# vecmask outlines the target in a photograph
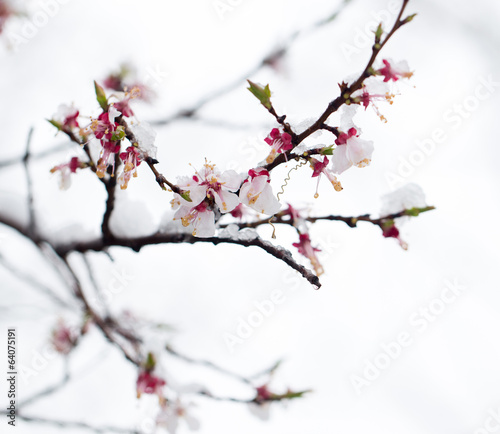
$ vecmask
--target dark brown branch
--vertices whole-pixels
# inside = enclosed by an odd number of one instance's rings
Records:
[[[365,79],[373,75],[372,70],[373,65],[379,53],[395,32],[406,23],[401,19],[409,0],[403,0],[403,3],[395,23],[390,31],[385,37],[383,41],[379,43],[374,43],[371,56],[364,70],[354,83],[344,88],[341,87],[341,93],[337,98],[330,102],[327,108],[320,116],[314,124],[298,135],[296,146],[319,129],[325,124],[330,115],[337,111],[351,96],[355,92],[361,88]]]
[[[344,223],[353,228],[357,227],[357,222],[365,222],[373,224],[373,225],[382,226],[384,222],[406,216],[412,216],[405,210],[377,218],[371,218],[369,214],[357,216],[347,216],[333,215],[313,217],[305,217],[303,220],[313,223],[320,221],[339,221]],[[221,224],[220,227],[224,228],[232,224],[236,225],[239,229],[248,228],[256,228],[263,225],[269,224],[269,219],[261,219],[251,222],[231,223]],[[281,211],[275,215],[272,221],[273,224],[284,224],[292,226],[294,223],[287,211]],[[419,212],[429,211],[435,209],[432,205],[423,209]]]
[[[113,246],[118,246],[127,247],[138,252],[142,248],[149,245],[186,243],[191,244],[202,242],[207,242],[215,245],[222,244],[234,244],[246,247],[252,246],[259,247],[276,258],[284,262],[299,273],[314,286],[318,288],[321,286],[318,277],[309,270],[295,261],[290,252],[276,247],[270,243],[259,238],[248,240],[243,240],[228,238],[220,238],[216,237],[206,238],[198,238],[186,233],[182,234],[155,234],[150,236],[134,238],[114,238],[107,242],[101,239],[85,242],[57,246],[55,249],[60,256],[64,257],[73,252],[102,251]]]

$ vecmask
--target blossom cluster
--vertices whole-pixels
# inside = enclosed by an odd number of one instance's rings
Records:
[[[85,147],[91,138],[95,138],[99,142],[98,155],[96,165],[91,161],[82,161],[77,157],[72,157],[69,162],[55,166],[51,169],[52,174],[58,170],[61,174],[61,186],[64,190],[70,186],[70,174],[75,173],[77,169],[92,167],[99,178],[104,178],[107,172],[111,177],[115,176],[115,165],[120,162],[124,167],[118,177],[118,183],[122,189],[126,189],[131,178],[137,176],[137,168],[146,158],[155,156],[154,135],[147,123],[137,121],[130,105],[131,101],[140,96],[140,89],[134,88],[125,92],[116,92],[107,98],[102,87],[95,83],[97,99],[102,111],[84,127],[80,126],[80,111],[71,106],[61,105],[57,113],[50,121],[56,127],[72,137],[79,135]],[[131,136],[127,136],[126,127],[133,133],[133,138],[137,141],[131,141]],[[125,117],[131,119],[130,123],[125,125],[122,121]],[[124,145],[124,139],[129,139],[129,146]]]

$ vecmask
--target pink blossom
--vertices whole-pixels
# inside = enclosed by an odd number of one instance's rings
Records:
[[[63,320],[60,320],[56,328],[53,330],[51,342],[56,351],[60,353],[65,355],[69,354],[71,350],[75,347],[78,338],[74,332],[65,324]]]
[[[232,211],[239,203],[239,198],[234,192],[240,188],[241,182],[241,177],[235,171],[231,170],[220,173],[214,164],[205,163],[202,170],[191,177],[184,177],[180,178],[177,184],[182,191],[189,192],[190,202],[176,193],[172,202],[173,207],[181,206],[175,215],[173,219],[181,219],[184,226],[192,225],[194,228],[193,235],[201,237],[211,237],[215,232],[215,214],[213,211],[217,208],[222,213],[226,213]]]
[[[387,238],[393,238],[397,239],[400,245],[404,250],[408,250],[408,244],[404,241],[401,239],[399,230],[396,226],[394,220],[385,221],[382,225],[383,236]]]
[[[313,173],[312,177],[318,177],[318,182],[316,191],[315,195],[316,199],[319,195],[318,190],[321,174],[324,174],[331,183],[336,191],[340,191],[343,189],[341,184],[331,170],[328,169],[327,166],[329,162],[328,158],[325,155],[322,163],[319,159],[312,158],[309,160],[312,168],[313,168]]]
[[[375,76],[366,81],[362,88],[352,94],[352,100],[354,103],[358,103],[364,106],[366,111],[369,105],[371,105],[381,120],[387,122],[386,118],[381,114],[376,104],[379,101],[387,102],[392,105],[395,94],[391,93],[388,84],[379,80]]]
[[[185,227],[192,225],[193,229],[192,235],[202,238],[208,238],[215,235],[215,214],[209,207],[208,203],[205,200],[193,207],[183,205],[178,210],[174,216],[174,220],[181,219],[182,225]]]
[[[396,64],[394,64],[391,60],[385,59],[383,61],[384,67],[380,68],[377,72],[384,76],[384,82],[388,82],[391,80],[395,82],[402,78],[410,78],[413,74],[413,72],[409,71],[409,67],[406,61],[401,61]]]
[[[337,145],[333,152],[332,159],[332,169],[333,173],[340,174],[352,166],[363,167],[369,165],[372,155],[374,149],[373,142],[360,139],[356,128],[352,127],[348,131],[347,133],[341,133],[335,142]]]
[[[116,74],[110,74],[103,80],[103,84],[106,88],[118,91],[123,91],[124,86],[123,85],[121,76]]]
[[[101,153],[98,161],[96,174],[99,178],[103,178],[108,167],[108,166],[112,166],[114,174],[115,158],[115,154],[119,153],[120,149],[120,138],[118,137],[119,129],[122,128],[115,120],[120,114],[112,104],[108,111],[100,114],[98,118],[93,120],[90,127],[96,138],[100,140],[102,147]]]
[[[260,402],[269,400],[272,397],[272,393],[268,390],[268,386],[264,385],[256,388],[257,395],[255,398],[255,400]]]
[[[242,203],[241,203],[229,213],[235,218],[242,219],[245,215],[247,212]]]
[[[61,174],[60,187],[62,190],[66,190],[70,187],[71,183],[71,176],[70,178],[71,173],[75,173],[78,168],[84,167],[84,163],[81,163],[77,157],[73,157],[69,162],[53,167],[49,172],[54,173],[59,170]]]
[[[120,157],[124,164],[124,168],[122,173],[118,178],[118,182],[121,189],[126,189],[130,180],[132,176],[137,178],[137,168],[141,163],[143,156],[139,149],[134,146],[129,146],[125,152],[120,153]]]
[[[123,116],[128,117],[134,116],[134,113],[130,107],[130,102],[134,99],[140,97],[141,92],[139,87],[134,87],[129,91],[125,91],[122,99],[117,102],[113,103],[114,106]]]
[[[266,160],[268,164],[272,163],[276,157],[277,153],[282,153],[293,148],[293,144],[291,142],[292,136],[286,132],[280,133],[279,128],[273,128],[267,138],[264,139],[266,143],[272,147],[271,153],[269,155]]]
[[[184,404],[178,399],[175,401],[165,401],[161,407],[161,411],[157,418],[156,422],[158,426],[164,426],[169,434],[176,434],[177,432],[179,421],[184,420],[191,431],[195,431],[200,428],[200,424],[198,420],[190,414],[189,407],[193,406],[193,404]]]
[[[0,35],[2,32],[6,22],[9,18],[14,12],[11,8],[7,3],[6,1],[2,0],[0,0]]]
[[[137,396],[138,399],[143,393],[148,394],[156,394],[160,398],[162,398],[162,388],[167,383],[163,379],[152,374],[151,371],[144,370],[139,373],[136,384]]]
[[[307,233],[299,234],[299,243],[293,243],[294,247],[298,248],[299,253],[308,258],[315,271],[316,275],[318,276],[324,273],[323,267],[321,265],[315,253],[320,251],[320,249],[314,248],[312,247],[310,238]]]
[[[248,172],[249,177],[243,183],[240,189],[239,197],[242,203],[256,210],[257,212],[269,215],[273,215],[280,210],[280,204],[273,192],[270,183],[270,175],[268,171],[262,168],[258,168],[256,169],[250,169]]]
[[[75,128],[79,128],[78,120],[77,119],[79,115],[79,112],[75,107],[64,104],[61,104],[58,108],[57,112],[53,118],[53,122],[56,122],[61,130],[67,131],[71,131]]]

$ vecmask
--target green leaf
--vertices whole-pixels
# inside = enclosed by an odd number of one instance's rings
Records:
[[[271,92],[268,84],[264,87],[249,80],[247,80],[249,84],[248,90],[260,101],[262,105],[268,109],[271,109],[272,105],[270,100]]]
[[[187,191],[183,191],[180,193],[179,193],[181,197],[185,200],[189,202],[192,202],[192,199],[190,197],[190,192],[188,189]]]
[[[420,208],[416,207],[409,209],[405,210],[405,215],[416,217],[421,213],[433,210],[436,208],[433,206],[427,206],[429,207]]]
[[[62,130],[62,124],[56,121],[51,119],[47,119],[48,122],[50,123],[59,130]]]
[[[330,146],[322,148],[321,152],[320,150],[321,155],[333,155],[333,145],[330,145]]]
[[[94,80],[95,91],[97,100],[100,106],[104,111],[108,111],[108,104],[104,89],[95,81]]]
[[[145,361],[144,367],[147,371],[151,371],[155,368],[156,362],[156,360],[154,356],[150,351],[147,356],[146,363]]]
[[[297,392],[290,391],[282,396],[283,398],[290,399],[300,398],[303,397],[304,394],[312,392],[312,390],[307,390],[303,391],[299,391]]]
[[[375,40],[377,43],[380,42],[382,34],[383,34],[383,30],[382,23],[380,23],[375,33]]]
[[[402,24],[406,24],[412,21],[417,14],[416,13],[411,15],[410,15],[403,20],[402,23]]]
[[[123,126],[119,126],[115,131],[112,136],[111,140],[115,142],[117,141],[121,141],[125,136],[126,135]]]

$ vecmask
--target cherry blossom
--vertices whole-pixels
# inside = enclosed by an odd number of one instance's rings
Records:
[[[312,177],[318,177],[318,182],[315,195],[315,199],[319,196],[318,191],[321,174],[324,174],[331,183],[336,191],[340,191],[343,189],[341,184],[331,170],[327,168],[329,161],[325,155],[323,161],[321,161],[315,158],[312,158],[309,160],[313,171]]]
[[[248,172],[249,177],[244,181],[241,187],[239,197],[242,203],[256,210],[257,212],[269,215],[273,215],[280,210],[280,203],[272,191],[270,183],[270,175],[268,171],[262,168],[258,168],[256,169],[250,169]]]
[[[392,105],[395,94],[390,92],[389,84],[379,81],[376,77],[372,77],[363,84],[362,88],[352,94],[352,102],[360,104],[366,109],[371,105],[381,120],[387,122],[386,118],[381,114],[376,104],[377,101],[387,102]]]
[[[325,272],[319,261],[315,253],[320,251],[320,249],[314,248],[312,247],[310,238],[307,233],[303,233],[299,235],[299,243],[293,243],[294,247],[298,248],[299,253],[308,258],[315,271],[316,275],[319,276]]]
[[[59,320],[57,327],[53,330],[51,342],[55,350],[60,353],[65,355],[69,354],[71,350],[75,347],[78,338],[76,334],[65,324],[63,320]]]
[[[384,76],[384,82],[397,81],[401,78],[410,78],[414,74],[409,69],[409,67],[406,61],[401,61],[395,64],[389,59],[383,59],[384,67],[380,68],[377,72]]]
[[[374,149],[372,141],[367,141],[359,138],[358,130],[352,126],[347,133],[341,132],[335,142],[337,145],[333,152],[332,159],[332,169],[333,173],[340,174],[349,168],[354,165],[361,168],[369,165],[372,155]]]
[[[383,236],[387,238],[393,238],[397,239],[400,245],[404,250],[408,250],[408,244],[404,241],[401,239],[399,229],[397,228],[394,220],[389,220],[385,222],[382,225]]]
[[[249,403],[249,409],[252,414],[260,419],[265,421],[269,420],[270,414],[270,408],[271,404],[270,400],[273,395],[269,390],[267,384],[256,388],[256,396],[254,399],[254,401]]]
[[[272,147],[271,153],[269,155],[266,160],[268,164],[272,163],[276,157],[277,153],[282,153],[293,148],[293,144],[291,142],[291,135],[285,132],[281,133],[278,128],[273,128],[267,138],[264,139],[266,143]]]
[[[242,203],[240,203],[237,207],[233,209],[230,213],[234,218],[242,219],[247,213],[247,211],[246,209]]]
[[[142,370],[139,375],[136,382],[137,398],[139,398],[143,393],[148,394],[156,394],[161,400],[163,396],[162,393],[163,386],[167,383],[163,379],[152,374],[151,370]]]
[[[69,162],[54,167],[49,171],[52,173],[59,171],[61,175],[60,184],[60,188],[63,190],[67,190],[71,185],[71,173],[76,173],[76,169],[85,167],[85,163],[79,161],[78,157],[73,157]]]
[[[118,178],[118,182],[121,189],[126,189],[130,180],[132,176],[137,178],[137,168],[141,163],[143,156],[139,149],[134,146],[129,146],[125,152],[120,153],[120,157],[124,164],[124,168],[122,173]]]
[[[205,163],[202,170],[191,177],[183,177],[179,179],[178,185],[180,189],[188,193],[190,201],[182,197],[180,194],[176,193],[171,203],[174,208],[180,206],[179,210],[175,214],[174,219],[181,219],[183,226],[187,227],[190,225],[194,226],[193,235],[200,237],[209,237],[214,235],[215,231],[215,210],[225,213],[232,211],[239,203],[239,198],[234,192],[240,188],[241,182],[241,177],[234,170],[230,170],[220,173],[214,164]]]
[[[202,238],[208,238],[215,235],[215,213],[209,209],[209,204],[205,201],[203,201],[194,207],[186,206],[181,206],[174,216],[174,220],[181,219],[182,224],[185,228],[192,224],[193,230],[192,235]]]
[[[382,208],[380,214],[382,216],[387,216],[393,214],[399,213],[403,211],[420,210],[427,208],[424,192],[420,186],[414,183],[409,183],[392,192],[387,194],[382,197]],[[407,250],[408,244],[401,239],[399,227],[410,217],[405,216],[394,219],[384,221],[381,226],[384,237],[397,239],[402,248]]]
[[[2,32],[6,22],[13,13],[13,11],[7,2],[3,0],[0,0],[0,35]]]
[[[114,106],[123,116],[128,117],[134,116],[134,113],[130,107],[130,102],[134,99],[140,97],[141,92],[139,87],[134,87],[129,91],[125,91],[123,95],[121,95],[121,99],[117,102],[113,103]]]
[[[156,421],[157,425],[165,427],[170,434],[176,434],[180,420],[184,420],[191,431],[196,431],[200,428],[200,424],[198,420],[190,414],[188,408],[193,406],[193,404],[184,404],[178,399],[175,401],[166,401],[162,403],[161,410]]]
[[[115,156],[120,150],[120,141],[124,136],[123,128],[114,120],[121,114],[112,104],[108,111],[101,113],[98,118],[93,120],[90,127],[96,138],[100,140],[102,147],[101,153],[98,161],[96,175],[101,178],[104,177],[107,167],[111,165],[114,173],[115,160]]]

